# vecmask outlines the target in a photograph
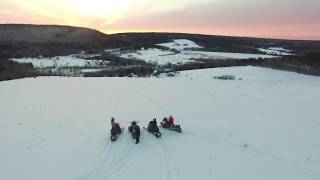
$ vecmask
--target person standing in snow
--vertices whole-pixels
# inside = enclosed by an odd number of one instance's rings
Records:
[[[136,144],[140,143],[139,142],[140,134],[140,127],[138,126],[136,121],[132,121],[131,124],[131,125],[128,129],[131,134],[133,139],[136,139]]]

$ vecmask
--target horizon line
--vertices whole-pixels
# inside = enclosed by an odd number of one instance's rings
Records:
[[[109,31],[109,32],[92,27],[63,24],[42,24],[22,23],[0,23],[0,25],[21,25],[40,26],[53,26],[68,27],[81,28],[93,30],[97,31],[106,35],[126,34],[135,33],[158,33],[177,34],[186,34],[195,35],[214,36],[228,37],[241,38],[248,38],[259,39],[274,40],[278,40],[297,41],[309,41],[320,42],[320,39],[316,39],[294,38],[277,37],[267,36],[250,36],[242,35],[218,34],[200,33],[190,32],[186,32],[180,31],[182,32],[170,31],[147,31],[149,30],[143,31],[135,31],[137,30],[129,31]]]

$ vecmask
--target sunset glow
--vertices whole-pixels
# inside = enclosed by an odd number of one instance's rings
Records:
[[[277,38],[302,39],[307,39],[320,40],[320,1],[310,0],[301,1],[299,0],[272,0],[268,1],[260,0],[204,0],[200,1],[194,0],[163,0],[158,2],[151,0],[29,0],[25,1],[17,0],[0,0],[0,23],[45,24],[55,24],[87,27],[97,29],[106,33],[145,31],[164,32],[178,32],[243,36],[251,36]]]
[[[130,0],[116,0],[118,1],[110,0],[89,0],[91,1],[85,0],[72,0],[70,4],[70,6],[76,14],[87,16],[92,16],[96,17],[103,16],[111,16],[115,17],[120,16],[123,12],[123,10],[127,8],[130,4]]]

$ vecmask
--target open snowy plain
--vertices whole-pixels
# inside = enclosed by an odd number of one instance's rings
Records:
[[[172,78],[74,78],[52,77],[31,78],[0,82],[0,179],[7,180],[123,180],[127,179],[138,180],[216,180],[316,180],[320,179],[320,112],[320,78],[288,72],[247,66],[188,71],[183,72]],[[154,117],[159,120],[168,115],[174,115],[176,123],[182,126],[182,134],[160,128],[162,136],[159,140],[142,129],[140,144],[135,144],[126,130],[114,143],[109,140],[110,119],[113,115],[127,130],[130,121],[137,120],[142,128]],[[228,81],[212,78],[220,75],[234,75],[236,79]]]

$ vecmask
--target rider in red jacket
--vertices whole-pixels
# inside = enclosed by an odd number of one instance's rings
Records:
[[[170,126],[174,126],[174,118],[171,116],[170,115],[168,119],[168,123]]]

